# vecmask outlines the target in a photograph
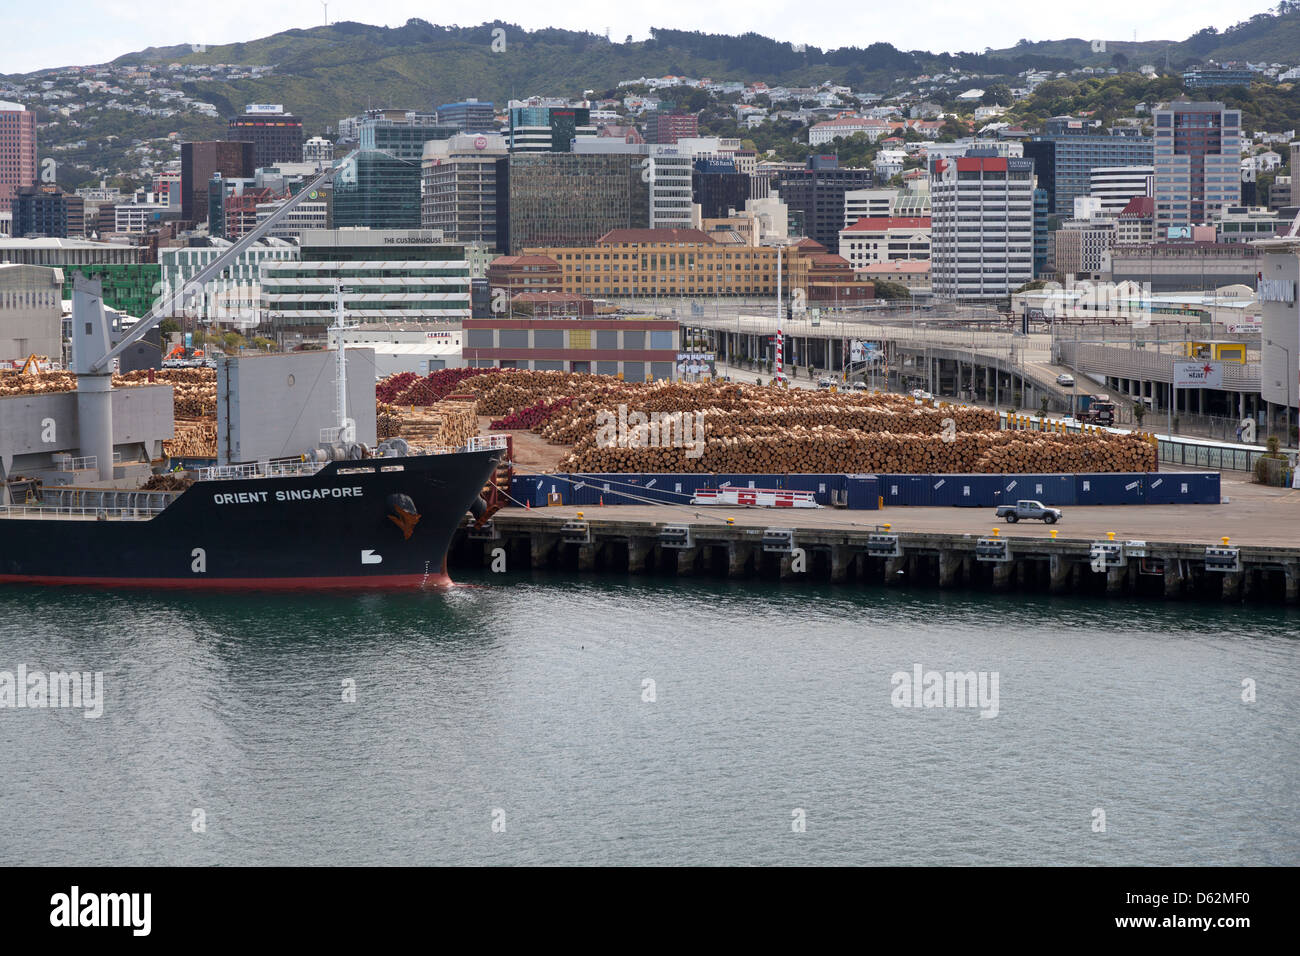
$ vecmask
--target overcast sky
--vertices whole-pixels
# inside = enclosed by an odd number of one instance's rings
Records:
[[[828,4],[786,0],[749,0],[745,3],[706,4],[695,0],[658,0],[645,4],[574,0],[551,6],[531,0],[485,0],[468,11],[463,4],[436,4],[426,0],[330,0],[329,21],[350,20],[396,27],[414,16],[433,23],[471,25],[498,18],[531,29],[548,26],[604,33],[607,27],[614,40],[647,38],[651,26],[729,34],[751,32],[827,48],[884,41],[903,49],[951,51],[1006,47],[1023,37],[1032,40],[1069,38],[1124,40],[1180,40],[1208,25],[1221,29],[1266,9],[1269,0],[1088,0],[1084,3],[1005,0],[961,4],[953,0],[832,0]],[[146,47],[191,43],[226,43],[260,38],[286,29],[316,26],[325,22],[320,0],[43,0],[38,5],[4,0],[9,28],[0,34],[0,73],[29,72],[40,68],[103,62]]]

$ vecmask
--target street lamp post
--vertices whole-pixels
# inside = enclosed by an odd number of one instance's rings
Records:
[[[1284,408],[1284,447],[1290,447],[1290,426],[1291,368],[1290,353],[1288,348],[1272,340],[1267,340],[1266,345],[1281,349],[1284,353],[1285,358],[1284,365],[1284,373],[1286,377],[1286,394]],[[1274,416],[1270,413],[1269,420],[1269,435],[1273,435],[1273,420]]]

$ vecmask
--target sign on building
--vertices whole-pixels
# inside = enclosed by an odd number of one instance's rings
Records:
[[[1212,362],[1174,362],[1174,388],[1223,388],[1223,370],[1222,363]]]

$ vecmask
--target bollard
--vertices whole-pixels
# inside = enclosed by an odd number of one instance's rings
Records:
[[[1115,537],[1115,532],[1107,532],[1108,540],[1113,541],[1114,541]]]
[[[580,520],[584,518],[584,514],[582,511],[578,511],[576,515],[576,517]]]
[[[892,527],[893,526],[889,523],[885,523],[883,526],[884,529],[887,533]]]
[[[992,530],[992,536],[996,538],[1000,536],[1000,529],[995,526]]]
[[[1226,547],[1228,546],[1230,539],[1228,536],[1223,536],[1221,539],[1223,546]]]
[[[1050,538],[1054,539],[1058,536],[1058,532],[1055,528],[1049,531]]]
[[[734,518],[729,517],[725,519],[728,526],[734,525],[735,521]]]

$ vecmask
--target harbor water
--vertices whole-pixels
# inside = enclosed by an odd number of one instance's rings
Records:
[[[358,595],[131,593],[70,589],[0,588],[0,861],[6,864],[1267,864],[1300,865],[1300,749],[1296,744],[1300,651],[1300,612],[1282,607],[1139,602],[777,583],[482,573],[445,592]],[[101,713],[27,696],[16,684],[20,666],[29,681],[59,671],[102,675]],[[932,687],[931,672],[973,676],[968,697]]]

